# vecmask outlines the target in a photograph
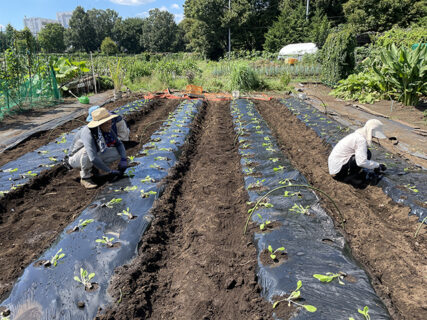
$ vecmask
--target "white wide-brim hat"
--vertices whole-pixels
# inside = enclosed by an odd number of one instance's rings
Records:
[[[114,118],[118,117],[118,115],[114,114],[110,114],[107,109],[103,108],[98,108],[91,113],[92,117],[92,121],[89,122],[87,126],[90,128],[94,128],[99,126],[104,123]]]

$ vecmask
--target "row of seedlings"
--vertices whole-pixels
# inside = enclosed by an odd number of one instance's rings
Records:
[[[104,188],[91,205],[86,208],[75,221],[68,226],[53,245],[42,256],[40,260],[26,268],[7,299],[1,304],[11,311],[12,319],[28,319],[25,315],[30,308],[35,319],[93,319],[100,309],[113,302],[107,292],[108,282],[115,268],[128,262],[136,255],[139,241],[153,217],[149,212],[155,200],[165,187],[159,182],[166,177],[170,168],[175,165],[185,141],[190,131],[190,126],[202,103],[198,100],[187,100],[180,104],[158,131],[153,134],[150,142],[144,145],[139,156],[131,159],[135,166],[126,170],[126,177]]]
[[[75,129],[68,133],[64,133],[52,142],[22,156],[17,159],[7,163],[0,168],[0,197],[9,192],[27,183],[31,178],[35,177],[43,171],[48,170],[61,162],[64,157],[68,153],[72,143],[74,135],[79,131],[81,127]],[[149,100],[138,100],[113,110],[116,114],[123,115],[140,111],[148,105]]]
[[[306,179],[297,171],[292,166],[279,149],[275,140],[266,124],[254,107],[253,102],[241,99],[232,101],[231,109],[246,187],[250,199],[247,224],[244,228],[244,233],[253,231],[258,251],[258,278],[263,289],[261,294],[272,303],[275,318],[280,318],[286,314],[295,316],[291,319],[353,319],[362,319],[361,312],[376,319],[389,319],[388,312],[371,287],[367,274],[357,265],[346,248],[343,237],[335,229],[332,220],[321,207],[317,196],[308,185]]]
[[[395,155],[388,152],[379,145],[373,145],[370,149],[373,155],[373,159],[378,162],[386,164],[387,168],[383,177],[378,184],[384,191],[388,195],[396,202],[411,207],[411,214],[417,215],[420,221],[427,219],[427,169],[420,167],[409,163],[403,159]],[[351,133],[350,127],[345,125],[326,115],[310,105],[301,100],[294,98],[289,98],[281,101],[285,106],[310,128],[315,131],[317,135],[333,146],[342,138]],[[360,123],[361,127],[365,123]]]

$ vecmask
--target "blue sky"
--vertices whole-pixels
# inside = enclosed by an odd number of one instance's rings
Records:
[[[73,11],[78,5],[82,6],[86,11],[94,8],[99,9],[112,9],[118,12],[119,16],[124,18],[131,17],[144,17],[148,16],[148,11],[154,8],[158,8],[162,10],[166,10],[175,15],[175,21],[178,22],[182,20],[183,16],[183,6],[184,0],[0,0],[0,27],[4,27],[9,23],[16,29],[20,30],[23,29],[23,20],[24,16],[31,17],[41,17],[56,20],[56,12],[69,11]]]

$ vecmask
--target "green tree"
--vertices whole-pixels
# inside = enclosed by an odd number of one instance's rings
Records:
[[[88,14],[84,10],[81,6],[78,6],[73,12],[72,16],[69,23],[69,28],[66,33],[66,42],[67,46],[72,46],[73,51],[84,51],[89,52],[97,49],[96,42],[96,32],[91,22]]]
[[[97,9],[87,10],[87,14],[89,17],[90,21],[94,28],[96,34],[95,41],[96,48],[100,47],[103,40],[107,37],[113,38],[113,30],[115,25],[119,18],[118,13],[114,10],[109,9],[103,10]]]
[[[140,43],[142,32],[142,27],[144,20],[140,18],[128,18],[123,21],[120,17],[116,22],[113,31],[113,38],[122,52],[133,53],[140,53],[143,49]]]
[[[330,23],[327,17],[324,13],[322,8],[317,7],[314,15],[310,19],[310,32],[311,36],[310,40],[316,44],[320,49],[325,42],[330,31]]]
[[[118,52],[117,44],[109,37],[107,37],[102,41],[101,48],[101,52],[108,55],[114,54]]]
[[[38,46],[37,42],[35,38],[28,27],[26,27],[21,31],[16,31],[15,34],[15,42],[14,44],[18,51],[18,52],[27,54],[31,55],[36,52],[38,51]]]
[[[317,0],[310,2],[310,11],[315,11],[313,10],[319,9],[327,15],[329,21],[332,26],[336,26],[345,22],[345,18],[343,10],[343,3],[345,3],[349,0]]]
[[[141,45],[147,50],[151,52],[169,52],[174,51],[174,46],[176,38],[176,34],[178,29],[176,24],[174,20],[174,16],[170,13],[166,11],[161,11],[157,8],[149,11],[149,16],[144,21],[142,28]]]
[[[301,0],[296,3],[289,0],[285,0],[283,4],[282,9],[277,21],[274,22],[272,26],[268,31],[265,36],[266,39],[264,45],[265,50],[272,52],[277,52],[284,46],[288,44],[308,41],[311,40],[309,25],[308,21],[306,19],[306,13],[304,5]]]
[[[42,29],[38,35],[38,40],[43,51],[49,53],[57,53],[64,52],[66,47],[65,46],[64,38],[65,28],[61,25],[57,23],[51,23],[53,24],[48,24]]]
[[[426,9],[425,0],[350,0],[343,6],[345,15],[348,21],[354,28],[357,32],[376,31],[380,31],[381,32],[389,29],[396,24],[401,27],[406,27],[412,22],[427,14]]]
[[[11,48],[9,47],[13,46],[13,42],[15,41],[15,36],[17,31],[14,29],[12,25],[8,24],[6,27],[5,35],[6,39],[6,44],[7,48]]]

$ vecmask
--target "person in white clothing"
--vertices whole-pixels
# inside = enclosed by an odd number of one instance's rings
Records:
[[[360,185],[363,181],[363,173],[362,168],[373,169],[377,175],[386,170],[386,165],[370,160],[372,155],[368,148],[372,143],[372,136],[381,139],[387,138],[383,132],[383,125],[378,119],[371,119],[366,122],[364,127],[358,129],[354,132],[341,139],[333,149],[328,159],[329,173],[337,180],[350,183],[354,185]]]

